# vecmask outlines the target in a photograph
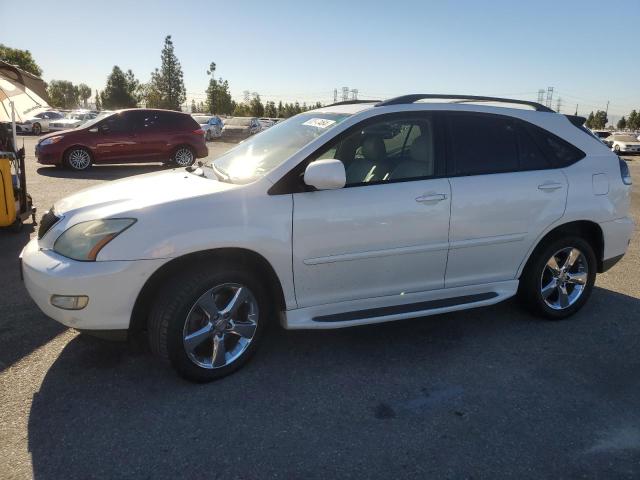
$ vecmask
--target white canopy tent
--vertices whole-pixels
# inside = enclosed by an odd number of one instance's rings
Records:
[[[12,122],[14,149],[16,146],[16,133],[15,122],[22,122],[43,110],[50,108],[47,102],[46,85],[42,79],[0,60],[0,122]]]

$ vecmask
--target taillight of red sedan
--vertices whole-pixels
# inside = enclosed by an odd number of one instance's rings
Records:
[[[193,134],[202,135],[204,136],[205,133],[203,129],[197,129],[192,132]]]

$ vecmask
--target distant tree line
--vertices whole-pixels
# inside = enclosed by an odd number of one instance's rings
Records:
[[[630,129],[631,130],[640,130],[640,115],[634,108],[626,119],[624,115],[618,122],[616,126],[620,130]]]
[[[634,109],[627,117],[623,116],[616,124],[616,128],[622,130],[628,129],[633,130],[640,130],[640,114]],[[604,129],[608,121],[607,115],[605,111],[599,110],[594,113],[593,111],[589,114],[585,124],[585,126],[591,129]]]

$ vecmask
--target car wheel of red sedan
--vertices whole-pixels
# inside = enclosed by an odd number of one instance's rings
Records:
[[[172,156],[171,161],[175,164],[181,167],[186,167],[192,165],[195,161],[195,153],[191,148],[186,146],[182,146],[177,148]]]
[[[70,168],[77,171],[81,171],[85,170],[91,166],[92,159],[90,152],[86,149],[82,147],[74,147],[68,151],[65,156],[65,165]]]

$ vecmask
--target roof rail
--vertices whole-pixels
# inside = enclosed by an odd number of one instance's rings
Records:
[[[321,108],[336,106],[344,105],[357,104],[370,103],[374,103],[378,104],[382,101],[378,100],[348,100],[346,101],[342,101],[327,105],[326,105]]]
[[[526,105],[532,107],[537,111],[555,113],[553,110],[537,102],[523,100],[502,98],[498,97],[477,96],[469,95],[457,95],[435,94],[411,94],[397,97],[377,103],[376,106],[382,106],[414,103],[419,100],[428,99],[446,99],[475,102],[492,102],[518,104]]]

